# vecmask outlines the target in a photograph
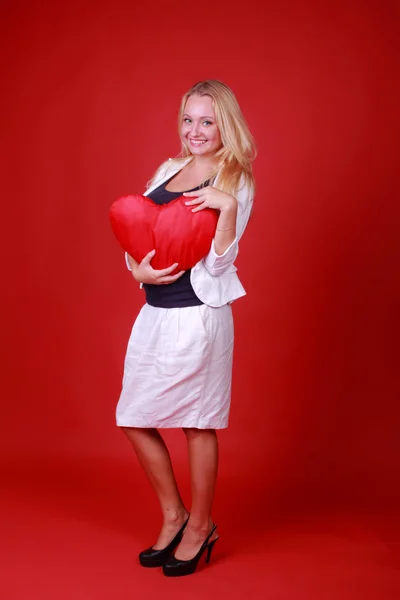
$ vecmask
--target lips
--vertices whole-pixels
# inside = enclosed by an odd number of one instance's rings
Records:
[[[190,143],[195,146],[199,146],[203,145],[208,141],[206,140],[201,140],[193,139],[189,138]]]

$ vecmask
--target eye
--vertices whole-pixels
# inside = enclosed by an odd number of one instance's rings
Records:
[[[191,123],[191,119],[189,118],[184,118],[184,122],[187,123]]]
[[[207,126],[207,127],[213,124],[212,123],[212,122],[207,120],[203,122],[203,125]]]

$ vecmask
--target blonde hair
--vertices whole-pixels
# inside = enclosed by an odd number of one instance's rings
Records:
[[[215,187],[232,194],[238,191],[243,182],[254,191],[255,185],[252,170],[252,163],[256,155],[256,150],[254,140],[245,120],[233,91],[225,84],[217,80],[205,80],[194,84],[182,98],[179,114],[178,125],[178,132],[180,132],[183,116],[188,98],[194,95],[211,97],[217,125],[221,136],[222,146],[215,155],[218,160],[215,170],[210,176],[211,181],[219,174]],[[186,161],[192,154],[188,146],[182,141],[181,158],[176,158],[170,161],[171,166]]]

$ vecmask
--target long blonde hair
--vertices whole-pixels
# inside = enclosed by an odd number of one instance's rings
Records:
[[[205,80],[197,83],[182,97],[178,121],[178,132],[180,133],[183,116],[188,98],[193,95],[210,96],[212,100],[217,125],[221,134],[222,146],[216,153],[218,161],[215,171],[210,175],[212,181],[218,173],[218,179],[214,187],[233,194],[239,189],[242,178],[247,186],[254,190],[255,186],[252,170],[252,163],[256,155],[256,150],[254,140],[245,120],[233,91],[225,84],[217,80]],[[182,140],[181,158],[176,158],[170,161],[171,167],[182,162],[186,162],[188,157],[193,155],[188,147]]]

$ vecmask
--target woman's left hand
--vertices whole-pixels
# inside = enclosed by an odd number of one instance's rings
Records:
[[[183,195],[188,198],[195,198],[192,200],[188,200],[185,204],[189,206],[194,205],[198,205],[192,211],[193,213],[208,208],[216,209],[222,211],[229,211],[237,208],[237,201],[234,197],[227,193],[210,186],[208,186],[192,192],[185,192]]]

